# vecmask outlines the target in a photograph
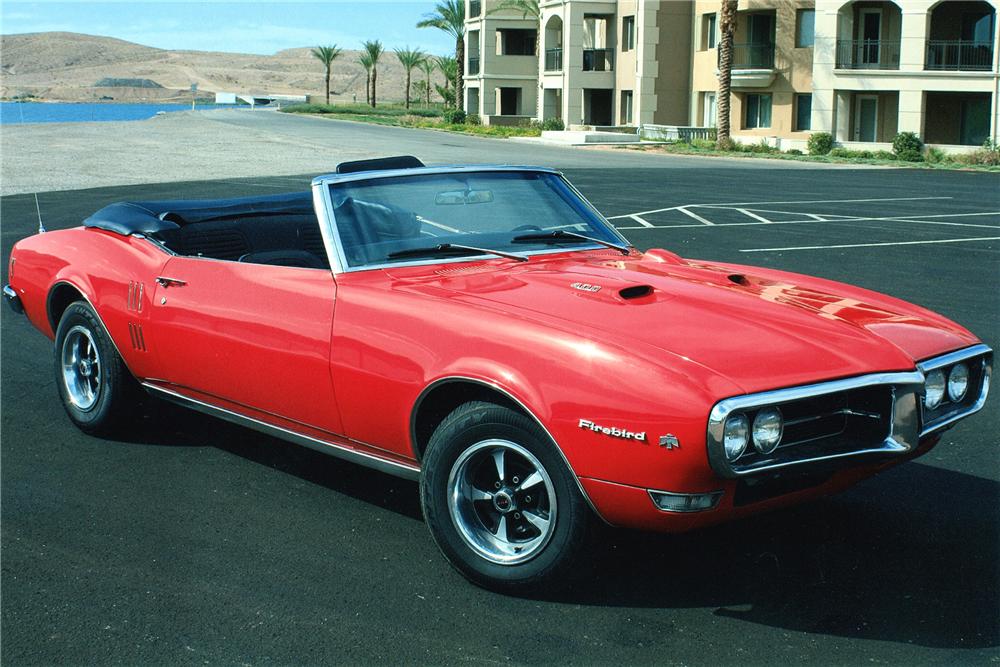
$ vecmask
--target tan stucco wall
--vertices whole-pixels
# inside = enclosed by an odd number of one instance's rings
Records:
[[[656,17],[656,21],[659,37],[654,56],[657,67],[657,74],[654,86],[657,104],[652,119],[652,123],[670,125],[686,125],[688,121],[691,92],[691,64],[692,44],[691,25],[694,2],[660,2]]]

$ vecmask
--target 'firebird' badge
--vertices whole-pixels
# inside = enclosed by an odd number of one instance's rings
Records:
[[[575,289],[587,292],[597,292],[601,290],[601,286],[587,283],[576,282],[571,284],[571,287]]]
[[[598,425],[589,420],[583,419],[579,419],[579,427],[590,430],[594,432],[618,438],[629,440],[634,440],[642,442],[646,442],[646,432],[633,432],[617,427],[606,427]]]

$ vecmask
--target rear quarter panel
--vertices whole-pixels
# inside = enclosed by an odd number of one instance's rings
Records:
[[[49,322],[49,297],[54,287],[61,283],[71,285],[84,295],[95,309],[130,370],[136,377],[143,378],[155,372],[151,356],[143,349],[132,344],[129,326],[147,322],[155,277],[168,258],[168,254],[142,238],[121,236],[110,232],[80,227],[34,235],[16,243],[12,251],[11,285],[21,298],[27,316],[31,323],[50,339],[54,339],[57,322]],[[134,294],[130,303],[130,281],[144,286],[141,301]]]

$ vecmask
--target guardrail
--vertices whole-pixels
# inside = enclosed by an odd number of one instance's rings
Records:
[[[545,51],[545,72],[562,71],[562,48],[553,48]]]
[[[732,69],[774,69],[775,45],[768,43],[733,43],[733,50]]]
[[[900,40],[837,40],[836,69],[899,70],[900,61]]]
[[[583,71],[612,71],[614,63],[614,49],[583,49]]]
[[[680,141],[689,142],[695,139],[716,140],[717,130],[713,127],[679,126],[669,125],[643,124],[638,127],[638,133],[641,139],[653,141]]]
[[[993,46],[991,42],[981,41],[949,40],[928,40],[926,49],[925,70],[946,71],[991,71],[993,62]]]

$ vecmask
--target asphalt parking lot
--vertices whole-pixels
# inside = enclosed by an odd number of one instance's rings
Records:
[[[195,414],[150,404],[133,436],[120,442],[94,439],[74,430],[59,405],[51,373],[51,343],[5,309],[2,316],[2,593],[0,662],[5,664],[370,663],[774,664],[778,662],[930,664],[996,663],[1000,658],[1000,421],[994,396],[982,413],[948,432],[933,453],[814,504],[680,537],[602,530],[586,563],[586,578],[572,589],[525,599],[496,595],[469,585],[441,559],[422,522],[414,485]],[[900,170],[566,169],[567,176],[640,248],[665,247],[685,256],[776,267],[858,284],[924,305],[964,324],[995,349],[1000,343],[1000,177],[994,174]],[[304,188],[312,175],[39,193],[39,207],[49,229],[71,226],[100,206],[117,200],[235,196]],[[34,197],[17,194],[0,200],[4,278],[11,244],[37,227]]]

